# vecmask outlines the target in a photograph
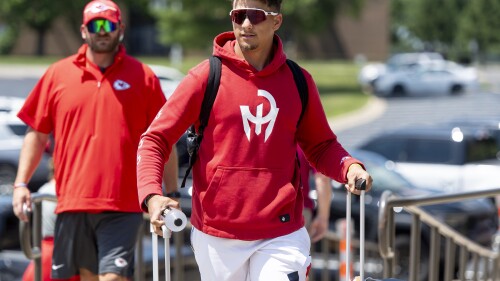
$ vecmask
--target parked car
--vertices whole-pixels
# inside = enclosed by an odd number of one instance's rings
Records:
[[[150,64],[149,66],[160,80],[161,87],[167,99],[169,98],[185,75],[177,69],[170,67],[159,65]]]
[[[480,129],[489,131],[492,136],[496,139],[498,150],[500,153],[500,115],[496,116],[491,116],[487,118],[469,118],[465,117],[461,118],[456,118],[448,122],[449,126],[457,127],[473,129],[479,130]],[[500,159],[500,155],[496,157]]]
[[[373,82],[374,93],[380,96],[401,96],[412,95],[416,96],[431,95],[456,95],[472,91],[478,89],[479,82],[477,71],[474,67],[465,67],[450,61],[430,61],[428,62],[415,64],[404,68],[399,68],[391,71],[387,71]]]
[[[378,215],[380,198],[383,192],[387,190],[398,196],[405,197],[434,195],[444,192],[440,190],[416,187],[393,169],[394,164],[389,160],[378,154],[372,152],[360,150],[352,150],[351,154],[356,158],[362,161],[374,180],[372,189],[365,194],[365,233],[366,241],[378,242]],[[422,208],[427,212],[446,223],[453,228],[470,239],[484,246],[491,246],[493,236],[498,228],[497,208],[489,198],[466,200],[454,203],[429,205]],[[408,281],[410,238],[410,229],[412,221],[410,214],[404,212],[400,212],[395,215],[396,235],[396,250],[398,254],[398,262],[401,266],[398,275],[393,277]],[[337,220],[345,218],[346,214],[346,190],[342,184],[334,182],[334,184],[330,215],[330,228],[334,227]],[[429,228],[422,226],[421,243],[420,276],[422,280],[427,280],[429,268],[429,255],[430,233]],[[352,196],[352,215],[355,232],[352,237],[359,237],[359,196]],[[313,192],[312,198],[316,197]]]
[[[433,186],[449,192],[496,188],[500,187],[500,178],[491,175],[500,175],[500,163],[496,141],[489,131],[484,129],[471,127],[455,127],[444,124],[431,126],[408,127],[382,133],[372,138],[358,148],[378,153],[395,162],[396,170],[416,186],[423,187]]]
[[[388,59],[386,63],[387,67],[393,70],[410,67],[417,64],[432,62],[436,62],[444,61],[445,59],[442,54],[435,52],[410,52],[408,53],[398,53],[393,55]]]
[[[19,157],[23,141],[27,128],[27,126],[15,116],[16,111],[7,112],[0,113],[0,195],[5,194],[10,194],[12,190],[12,185],[14,182],[17,171]],[[48,166],[49,155],[45,153],[43,154],[41,162],[32,177],[28,185],[28,186],[31,191],[36,191],[44,183],[48,180],[49,171]]]
[[[444,61],[444,58],[441,54],[433,52],[415,52],[413,53],[398,53],[389,57],[385,63],[371,63],[364,66],[361,69],[358,76],[358,80],[363,89],[373,94],[373,87],[376,80],[388,72],[396,71],[413,68],[416,65],[436,61]]]

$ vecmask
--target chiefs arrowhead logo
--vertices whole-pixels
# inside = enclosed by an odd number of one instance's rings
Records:
[[[113,85],[114,89],[117,90],[126,90],[130,88],[130,85],[128,83],[121,80],[116,80]]]

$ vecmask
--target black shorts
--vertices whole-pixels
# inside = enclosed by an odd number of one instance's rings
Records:
[[[83,213],[62,213],[57,216],[54,234],[54,248],[52,262],[52,279],[66,279],[79,273],[79,268],[84,268],[95,274],[113,273],[127,277],[133,277],[135,247],[138,236],[139,228],[144,220],[141,213],[106,212],[97,214]]]

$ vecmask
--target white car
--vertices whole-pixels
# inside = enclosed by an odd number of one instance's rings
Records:
[[[395,69],[406,67],[416,64],[422,63],[437,62],[445,60],[443,56],[439,53],[433,52],[415,52],[413,53],[400,53],[392,55],[387,61],[386,64],[388,68]]]
[[[419,63],[408,67],[387,71],[376,80],[373,85],[375,93],[380,96],[398,96],[413,95],[417,96],[432,95],[454,95],[477,90],[479,86],[479,79],[477,71],[474,67],[466,67],[450,61],[429,61],[431,62]]]
[[[418,64],[432,62],[445,61],[441,54],[433,52],[416,52],[414,53],[400,53],[392,55],[385,63],[371,63],[364,66],[361,69],[358,76],[358,81],[364,90],[370,93],[373,93],[373,86],[376,80],[388,72],[396,71],[405,69],[409,69]]]
[[[151,65],[151,64],[147,66],[149,66],[153,71],[159,79],[163,91],[167,99],[169,98],[185,75],[177,69],[170,67],[159,65]]]

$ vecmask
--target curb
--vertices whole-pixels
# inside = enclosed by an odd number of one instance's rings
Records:
[[[44,73],[49,66],[43,65],[33,65],[11,64],[0,64],[0,77],[5,78],[13,78],[17,79],[28,78],[40,78]]]
[[[387,107],[387,104],[385,100],[375,96],[371,96],[367,103],[361,108],[352,112],[336,117],[328,119],[330,126],[334,132],[337,132],[365,124],[381,116],[385,111]]]

